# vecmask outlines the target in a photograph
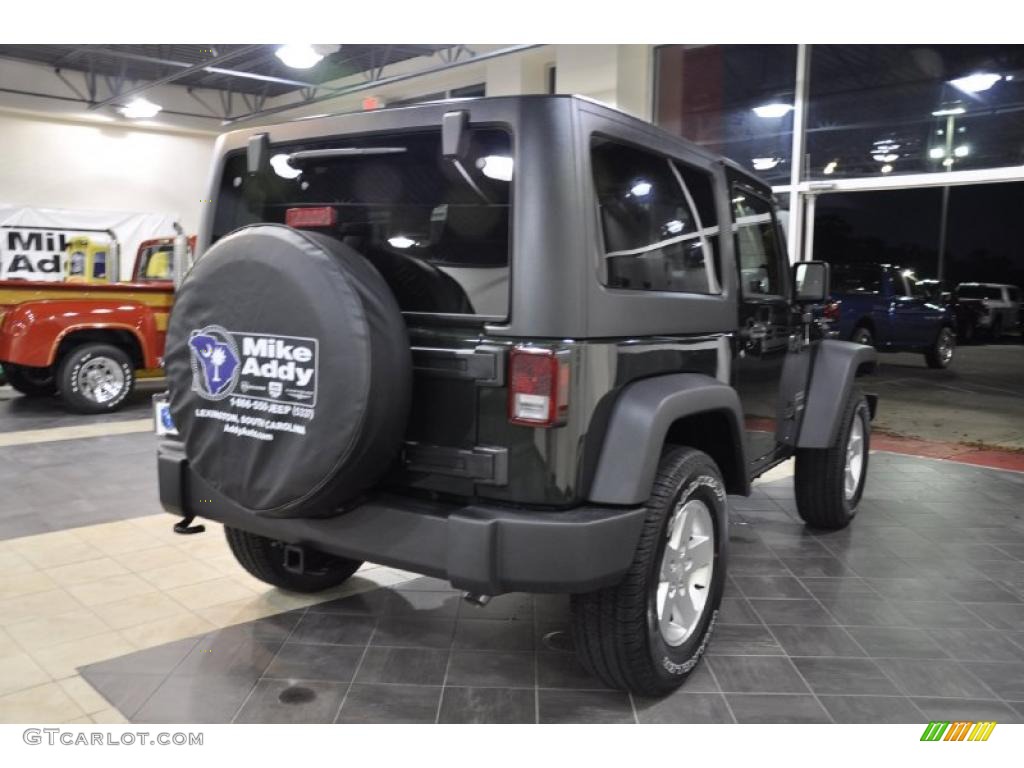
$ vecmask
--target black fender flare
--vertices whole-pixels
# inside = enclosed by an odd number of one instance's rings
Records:
[[[877,353],[874,348],[846,341],[832,340],[822,340],[816,345],[801,427],[796,444],[798,448],[827,448],[833,445],[840,425],[839,420],[855,379],[860,373],[873,371],[877,363]]]
[[[746,494],[750,490],[744,447],[743,412],[738,395],[732,387],[704,374],[680,373],[653,377],[626,385],[617,398],[612,410],[588,498],[593,503],[623,505],[643,504],[649,497],[669,429],[679,419],[712,412],[724,415],[729,432],[730,467],[721,467],[729,492]]]

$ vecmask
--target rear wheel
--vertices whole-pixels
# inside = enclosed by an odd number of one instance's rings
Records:
[[[842,414],[838,433],[832,446],[824,449],[805,448],[797,449],[794,482],[798,513],[807,524],[816,528],[835,530],[845,528],[853,519],[863,492],[867,473],[870,441],[870,413],[867,398],[855,387],[850,394]]]
[[[616,586],[572,597],[572,632],[576,651],[583,665],[606,684],[642,695],[661,695],[678,688],[700,660],[715,624],[725,580],[724,533],[722,526],[726,513],[726,495],[719,470],[708,454],[689,448],[676,448],[664,453],[647,507],[647,515],[633,562],[624,579]]]
[[[56,394],[56,381],[51,368],[38,368],[15,365],[10,363],[4,365],[3,370],[9,384],[18,392],[28,397],[48,397]]]
[[[939,369],[943,369],[948,367],[952,361],[956,342],[956,338],[952,329],[944,326],[940,330],[933,345],[926,351],[925,356],[927,364],[930,368]]]
[[[873,347],[874,343],[873,335],[870,329],[865,326],[859,326],[854,330],[850,340],[855,343]]]
[[[58,377],[61,398],[70,409],[82,413],[93,414],[113,411],[119,409],[134,388],[134,368],[128,355],[119,348],[106,344],[86,344],[75,348],[66,355],[60,366]]]
[[[284,543],[241,530],[225,526],[225,534],[232,553],[243,568],[259,580],[288,591],[307,593],[319,592],[341,584],[354,574],[364,564],[360,561],[333,556],[313,550],[304,549],[303,568],[301,573],[286,568],[286,548]]]

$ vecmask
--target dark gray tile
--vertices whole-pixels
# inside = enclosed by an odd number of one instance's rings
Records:
[[[386,605],[391,601],[391,595],[389,591],[384,589],[377,589],[313,605],[309,609],[310,613],[332,612],[362,615],[379,616],[383,615]]]
[[[783,695],[727,694],[726,698],[738,723],[785,723],[789,724],[808,723],[831,723],[829,715],[818,703],[814,697],[809,695]]]
[[[442,685],[448,660],[448,651],[425,649],[381,647],[371,647],[366,652],[359,667],[355,681],[361,683],[392,683],[426,685]]]
[[[786,653],[792,656],[861,657],[866,654],[843,628],[832,626],[772,626],[772,632]]]
[[[267,678],[343,682],[351,681],[365,649],[355,646],[317,645],[287,642],[282,646],[264,673]]]
[[[862,627],[850,627],[848,631],[867,652],[870,656],[878,658],[902,658],[935,659],[949,658],[943,649],[925,630],[908,628]]]
[[[406,724],[419,723],[434,723],[437,717],[442,688],[438,686],[376,685],[352,683],[336,722],[343,723]]]
[[[544,619],[567,620],[570,612],[569,603],[569,596],[562,594],[539,594],[533,596],[534,613],[538,620]],[[468,618],[473,618],[472,614]]]
[[[719,692],[719,687],[711,672],[710,667],[706,662],[701,661],[691,671],[686,677],[684,682],[680,690],[687,693],[714,693]]]
[[[730,572],[735,576],[761,575],[780,576],[789,576],[789,571],[780,559],[776,557],[736,556],[729,558],[728,566]]]
[[[105,671],[102,665],[95,665],[80,670],[81,676],[115,708],[130,721],[139,709],[161,685],[166,678],[166,674],[121,673],[113,671]]]
[[[240,677],[227,675],[213,676],[170,675],[132,717],[136,723],[229,723],[257,682],[249,676]]]
[[[1018,661],[1024,658],[1024,654],[1012,640],[999,631],[945,629],[947,630],[930,630],[929,635],[952,657],[960,660],[985,661]]]
[[[761,619],[753,610],[748,601],[741,597],[723,597],[720,608],[719,619],[719,624],[762,624]]]
[[[713,655],[782,655],[783,651],[770,631],[763,625],[732,625],[724,624],[716,627],[713,632],[707,648],[707,653]]]
[[[139,651],[84,667],[80,670],[83,675],[92,670],[121,675],[125,674],[166,675],[176,668],[192,651],[200,640],[198,636]]]
[[[478,620],[460,619],[456,626],[453,647],[458,649],[481,650],[527,651],[534,649],[534,628],[529,622],[517,621],[482,619]]]
[[[809,598],[810,594],[806,591],[797,579],[791,576],[738,576],[733,579],[741,591],[747,598]]]
[[[607,687],[597,678],[585,670],[574,654],[540,652],[536,653],[537,672],[537,683],[540,688],[573,689],[603,689]]]
[[[898,695],[900,691],[873,661],[866,659],[826,658],[794,658],[793,662],[812,690],[818,694],[855,695]]]
[[[371,645],[434,648],[449,648],[453,640],[455,629],[455,619],[410,618],[402,616],[385,616],[380,618],[371,640]]]
[[[850,569],[839,560],[830,556],[810,557],[784,557],[784,563],[794,575],[802,579],[806,577],[843,577],[852,575]]]
[[[840,724],[917,724],[928,719],[914,704],[911,699],[900,696],[883,697],[879,696],[844,696],[820,695],[819,700],[832,717],[833,721]]]
[[[628,695],[617,691],[578,691],[542,689],[537,692],[538,700],[539,723],[632,723],[636,722]]]
[[[819,626],[836,624],[835,618],[831,615],[815,600],[799,600],[756,599],[749,601],[751,605],[765,623],[771,625],[814,625]]]
[[[494,597],[484,606],[480,606],[464,601],[460,601],[458,614],[460,618],[475,619],[501,619],[530,621],[534,614],[534,600],[532,595],[520,593],[511,593]]]
[[[448,591],[435,592],[421,590],[401,591],[391,591],[391,599],[386,602],[383,609],[385,615],[395,615],[422,618],[454,618],[459,611],[461,598],[459,594]]]
[[[919,602],[896,600],[890,600],[891,604],[905,617],[911,626],[923,628],[947,628],[951,629],[960,628],[973,629],[984,625],[975,613],[965,606],[951,601],[939,601]]]
[[[704,660],[709,663],[722,691],[727,693],[738,692],[779,693],[804,693],[808,690],[792,662],[786,657],[755,656],[733,656],[729,657],[712,657]]]
[[[636,713],[640,723],[674,724],[679,723],[731,723],[735,722],[723,696],[718,693],[691,693],[687,691],[680,691],[660,699],[635,698]]]
[[[461,594],[461,590],[457,590],[448,582],[441,579],[430,577],[420,577],[401,584],[402,592],[418,590],[441,592],[447,591],[454,592]]]
[[[535,687],[534,653],[453,650],[449,662],[446,685],[477,687]]]
[[[831,600],[823,601],[829,611],[843,626],[907,626],[908,620],[886,600],[876,598],[841,597]]]
[[[376,617],[371,617],[338,613],[307,613],[300,621],[289,639],[293,643],[337,644],[342,645],[364,645],[368,642],[377,622]]]
[[[905,694],[914,697],[987,698],[991,698],[992,694],[986,686],[962,665],[952,661],[905,659],[881,659],[876,662],[889,677],[895,681]]]
[[[348,687],[346,683],[332,683],[319,681],[263,680],[258,683],[234,719],[237,723],[284,723],[293,724],[316,723],[332,723],[336,717]]]
[[[1005,700],[1016,701],[1024,701],[1024,661],[1019,662],[964,662],[963,666],[989,686],[994,693]],[[990,698],[985,695],[967,694],[967,697]]]
[[[228,675],[258,677],[267,669],[281,645],[281,640],[256,637],[250,627],[242,625],[238,627],[231,627],[203,636],[175,669],[175,675],[219,676]]]
[[[1002,604],[998,603],[976,604],[968,603],[968,608],[978,615],[993,627],[1000,629],[1019,630],[1024,630],[1024,604]]]
[[[438,722],[443,723],[537,723],[536,704],[537,691],[522,689],[446,687],[443,694]]]
[[[1000,723],[1019,723],[1022,719],[1018,713],[1007,704],[994,700],[982,700],[935,698],[913,698],[914,703],[925,715],[929,721],[983,721],[994,720]]]
[[[966,603],[1001,603],[1010,604],[1015,603],[1024,610],[1024,604],[1016,594],[987,579],[982,580],[958,579],[945,579],[940,581],[938,585],[944,588],[946,597]]]

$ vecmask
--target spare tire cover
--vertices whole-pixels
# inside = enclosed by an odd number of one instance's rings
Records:
[[[411,354],[405,325],[396,301],[378,271],[356,251],[335,239],[278,225],[258,225],[240,229],[214,244],[190,271],[177,293],[167,332],[165,360],[172,417],[181,434],[190,466],[203,480],[242,507],[268,517],[328,517],[380,478],[399,448],[405,430],[411,391]]]

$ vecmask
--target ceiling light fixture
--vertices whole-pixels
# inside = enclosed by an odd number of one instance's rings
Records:
[[[162,110],[162,106],[149,101],[144,98],[140,97],[135,99],[120,110],[125,117],[132,118],[152,118]]]
[[[406,249],[416,245],[416,241],[403,235],[397,235],[388,239],[388,243],[393,247],[401,249]]]
[[[961,106],[956,106],[954,107],[942,108],[931,113],[933,116],[937,117],[961,115],[967,111]]]
[[[513,167],[514,165],[512,157],[497,155],[489,155],[479,159],[477,162],[478,167],[484,175],[490,178],[501,181],[511,181],[513,174]]]
[[[644,197],[650,194],[652,190],[652,186],[649,182],[643,181],[639,181],[632,186],[630,192],[633,196],[640,197]]]
[[[953,151],[954,156],[960,158],[968,156],[970,151],[969,146],[967,144],[956,147]]]
[[[290,155],[281,153],[274,155],[270,158],[269,163],[276,174],[280,177],[286,179],[294,179],[301,175],[302,171],[290,165],[289,162]]]
[[[975,73],[970,75],[949,81],[957,89],[965,93],[976,93],[988,90],[996,83],[1003,79],[1001,75],[990,73]]]
[[[932,159],[942,159],[945,155],[945,149],[941,147],[934,147],[929,150],[929,157]]]
[[[893,166],[889,164],[885,164],[887,165],[883,165],[880,169],[881,173],[886,174],[892,172],[893,168]]]
[[[287,66],[294,69],[308,69],[314,66],[323,59],[323,55],[317,52],[312,44],[287,44],[281,46],[276,50],[275,55]]]
[[[759,157],[757,158],[752,158],[752,164],[755,170],[769,170],[775,168],[781,160],[781,158],[775,157]]]
[[[782,118],[795,108],[792,105],[780,102],[772,102],[752,108],[756,115],[762,118]]]
[[[835,170],[838,164],[837,161],[831,161],[824,167],[823,172],[826,175],[831,175]]]

